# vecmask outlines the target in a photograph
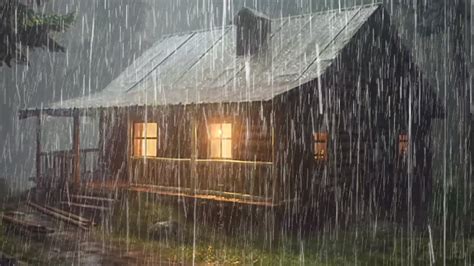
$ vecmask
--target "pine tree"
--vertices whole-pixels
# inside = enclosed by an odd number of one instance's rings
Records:
[[[28,53],[37,48],[47,49],[54,52],[62,52],[66,49],[55,41],[52,35],[53,32],[62,32],[68,29],[75,19],[75,13],[70,13],[65,15],[53,14],[43,14],[35,11],[33,4],[27,4],[21,3],[17,0],[2,0],[0,4],[0,66],[5,64],[11,67],[12,62],[20,64],[28,64]],[[36,5],[42,5],[42,0],[36,0]]]

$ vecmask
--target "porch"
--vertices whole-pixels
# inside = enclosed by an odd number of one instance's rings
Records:
[[[125,160],[119,163],[124,165],[123,173],[119,175],[110,173],[105,162],[109,157],[105,147],[107,140],[103,136],[104,119],[101,114],[98,128],[100,140],[95,148],[82,148],[80,135],[81,125],[81,117],[88,114],[76,112],[71,114],[73,120],[71,149],[56,151],[43,151],[41,142],[44,113],[38,114],[37,137],[36,181],[39,188],[48,191],[58,191],[67,188],[74,190],[111,191],[123,191],[127,190],[161,195],[165,197],[192,198],[209,201],[216,201],[263,206],[275,206],[276,192],[277,187],[273,175],[273,161],[252,161],[225,159],[211,159],[197,158],[197,151],[192,151],[190,158],[170,158],[139,156],[134,155],[131,147],[132,143],[131,130],[125,130],[128,134],[123,146],[127,146]],[[132,127],[129,120],[127,127]]]

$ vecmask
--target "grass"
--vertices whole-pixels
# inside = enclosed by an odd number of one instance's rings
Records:
[[[215,265],[249,264],[268,265],[295,265],[299,264],[316,265],[342,265],[346,264],[379,265],[406,265],[411,261],[416,265],[430,264],[429,237],[427,230],[418,231],[409,236],[403,227],[392,224],[385,225],[384,228],[376,230],[372,227],[364,224],[336,232],[308,232],[302,233],[294,232],[278,233],[271,242],[266,236],[264,228],[263,213],[255,213],[243,218],[236,215],[233,221],[223,221],[229,214],[217,208],[207,211],[202,208],[197,209],[196,229],[195,231],[190,207],[187,214],[178,206],[156,201],[152,198],[131,196],[129,207],[129,217],[132,217],[129,226],[129,239],[126,238],[124,207],[115,213],[113,220],[117,222],[109,239],[121,245],[128,243],[130,250],[139,250],[147,254],[154,254],[164,260],[174,262],[194,262]],[[474,238],[460,238],[453,235],[448,239],[446,258],[447,262],[454,265],[474,262]],[[154,241],[147,235],[146,230],[154,222],[164,220],[178,220],[184,229],[174,237]],[[443,251],[442,230],[434,228],[432,237],[435,262],[443,262]],[[255,221],[245,221],[254,216]]]
[[[62,261],[52,259],[48,257],[48,249],[46,248],[46,244],[26,236],[20,236],[12,234],[6,233],[8,232],[5,227],[0,220],[0,252],[8,257],[12,257],[16,259],[29,265],[57,265]],[[1,210],[0,214],[2,214]]]
[[[367,232],[356,234],[352,232],[342,232],[337,236],[325,235],[305,237],[303,240],[293,236],[282,240],[273,248],[265,248],[257,241],[247,242],[241,238],[224,234],[200,239],[196,243],[195,249],[193,249],[192,240],[183,242],[178,240],[159,241],[143,239],[133,235],[129,240],[130,250],[140,250],[147,254],[155,254],[163,260],[174,262],[191,262],[194,256],[197,263],[217,265],[245,264],[274,265],[297,265],[303,263],[309,265],[343,265],[355,263],[365,265],[406,265],[411,260],[417,265],[428,265],[430,261],[428,248],[429,238],[423,235],[416,235],[412,237],[403,236],[403,232],[393,233],[382,232],[372,235]],[[469,240],[449,240],[447,247],[447,262],[451,265],[461,264],[474,261],[474,239]],[[438,238],[434,242],[435,258],[436,262],[443,262],[442,241]],[[127,240],[121,235],[115,235],[111,238],[123,245]],[[408,257],[411,247],[413,258]]]
[[[134,253],[144,261],[187,263],[194,261],[199,264],[222,265],[297,265],[301,264],[312,265],[344,265],[348,264],[371,265],[405,265],[412,261],[414,265],[430,265],[429,236],[426,229],[420,229],[410,236],[404,227],[392,224],[380,224],[376,230],[373,224],[361,224],[336,232],[327,232],[323,230],[308,232],[289,231],[277,233],[273,238],[269,238],[265,217],[265,211],[254,209],[244,209],[236,211],[232,206],[225,208],[220,205],[211,207],[198,205],[195,220],[192,205],[174,204],[143,194],[129,194],[128,213],[125,201],[117,205],[111,219],[111,226],[97,227],[91,234],[98,241],[103,241],[107,244]],[[46,244],[23,237],[7,235],[0,224],[0,251],[34,265],[50,264],[47,248],[42,247]],[[456,234],[449,234],[446,248],[446,260],[449,265],[466,264],[471,265],[474,261],[474,238]],[[147,230],[156,221],[177,221],[181,226],[177,234],[156,240],[150,237]],[[434,255],[437,264],[443,262],[443,237],[441,228],[434,226],[432,233]]]

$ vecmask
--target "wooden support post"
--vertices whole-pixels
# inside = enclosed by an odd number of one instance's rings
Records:
[[[273,181],[273,189],[272,187],[273,192],[272,199],[273,197],[272,203],[275,204],[279,204],[281,200],[280,195],[281,191],[280,186],[280,176],[276,168],[276,157],[275,136],[275,119],[274,110],[272,107],[272,122],[271,129],[272,161],[272,168],[271,173]]]
[[[103,169],[105,160],[104,161],[105,151],[105,134],[104,129],[105,115],[103,109],[99,109],[99,140],[98,147],[99,151],[98,156],[98,168],[100,172],[100,179],[103,183],[105,177],[104,176],[104,170],[106,169]]]
[[[42,178],[42,174],[41,155],[42,151],[41,147],[42,129],[42,116],[40,112],[37,117],[36,139],[36,180],[37,188],[41,188],[43,181],[41,180]]]
[[[80,117],[78,112],[74,112],[73,119],[73,157],[74,155],[73,164],[73,170],[74,168],[73,177],[73,181],[76,188],[79,188],[80,184],[81,173],[80,164]]]
[[[197,120],[196,116],[197,114],[195,105],[193,108],[191,120],[191,159],[190,163],[191,175],[191,181],[193,193],[194,194],[196,193],[197,185],[197,164],[196,166],[198,154],[197,153]]]
[[[127,160],[126,161],[127,165],[126,167],[127,171],[128,185],[130,187],[132,183],[137,181],[133,171],[132,165],[133,147],[133,133],[134,135],[133,128],[133,123],[130,116],[130,109],[127,109],[127,145],[126,156]],[[142,172],[145,173],[145,171]]]

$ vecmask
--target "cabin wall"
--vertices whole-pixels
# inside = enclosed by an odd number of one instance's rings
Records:
[[[102,170],[101,178],[106,181],[117,180],[126,180],[128,176],[128,162],[127,158],[128,150],[128,113],[126,109],[116,108],[110,108],[101,110],[102,115],[101,122],[102,123],[99,144],[99,148],[100,152],[99,156],[99,160]]]
[[[157,107],[151,108],[133,108],[129,109],[130,117],[130,125],[136,122],[158,123],[158,141],[156,157],[138,157],[130,156],[131,172],[131,180],[136,183],[169,187],[192,188],[191,171],[192,135],[194,122],[196,126],[196,133],[197,159],[196,163],[197,179],[196,188],[200,190],[208,190],[248,194],[265,197],[272,197],[272,129],[271,106],[267,103],[255,103],[251,104],[217,104]],[[210,135],[209,128],[212,123],[232,123],[232,158],[210,158]]]
[[[431,186],[431,148],[429,131],[433,114],[433,95],[427,92],[427,86],[407,51],[402,47],[390,24],[389,17],[380,10],[354,37],[319,81],[312,82],[275,99],[276,112],[277,146],[276,170],[283,183],[280,187],[285,200],[300,199],[293,205],[288,205],[289,209],[297,207],[307,213],[301,217],[313,216],[316,220],[322,216],[333,216],[339,225],[369,215],[383,215],[397,220],[411,205],[416,208],[419,216],[423,216],[422,211],[429,201]],[[329,136],[329,154],[327,160],[319,161],[314,158],[314,147],[313,136],[314,132],[327,132]],[[406,155],[399,154],[399,134],[408,134],[410,132],[410,152]],[[406,200],[409,192],[412,198],[409,205]]]

